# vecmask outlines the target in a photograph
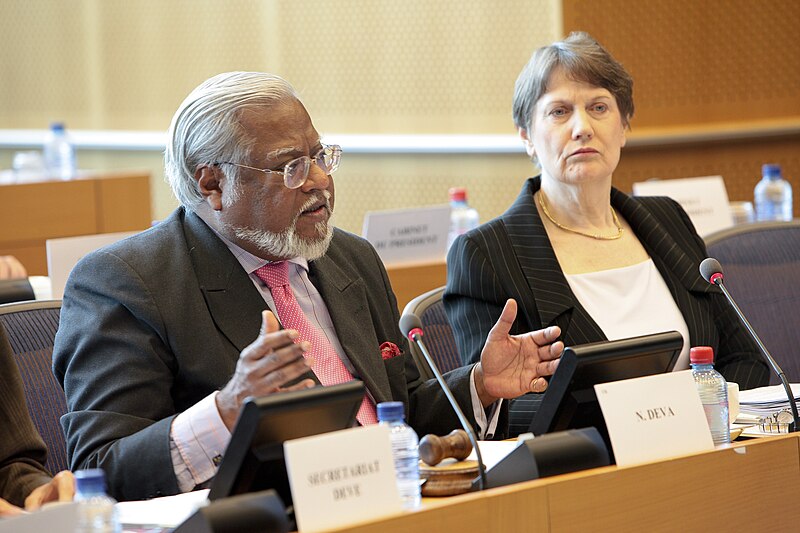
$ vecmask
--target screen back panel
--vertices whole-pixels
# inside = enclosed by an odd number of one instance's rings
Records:
[[[550,381],[540,407],[531,421],[530,431],[536,435],[569,429],[595,426],[608,443],[607,429],[594,390],[593,385],[672,371],[683,346],[683,337],[676,331],[667,332],[624,339],[594,343],[565,348],[558,367]]]
[[[287,506],[291,500],[283,453],[283,443],[288,440],[344,429],[354,425],[355,417],[365,392],[362,381],[355,380],[348,383],[327,387],[322,387],[249,399],[245,402],[218,470],[212,482],[208,499],[213,500],[238,494],[275,488]]]

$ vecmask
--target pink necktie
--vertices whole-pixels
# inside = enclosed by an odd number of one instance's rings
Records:
[[[256,270],[256,274],[270,289],[280,321],[284,328],[297,330],[299,334],[297,341],[305,340],[311,343],[311,347],[308,353],[314,357],[315,362],[312,369],[323,386],[333,385],[348,382],[354,379],[323,332],[314,326],[304,314],[292,291],[288,277],[288,262],[282,261],[268,264]],[[375,408],[371,400],[365,395],[357,415],[357,419],[361,425],[376,424],[377,420]]]

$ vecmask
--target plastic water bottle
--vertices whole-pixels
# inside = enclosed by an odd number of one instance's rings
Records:
[[[116,501],[107,494],[104,471],[100,469],[92,469],[75,472],[76,484],[76,493],[75,500],[78,504],[78,524],[76,533],[121,533],[121,528],[115,506]]]
[[[377,405],[377,413],[379,422],[389,427],[391,434],[392,450],[397,476],[397,482],[402,504],[405,509],[412,509],[419,506],[421,499],[421,492],[419,472],[419,466],[418,437],[414,430],[405,423],[404,406],[402,402],[384,402]]]
[[[713,367],[714,357],[713,348],[705,346],[690,348],[690,358],[692,373],[705,413],[712,436],[713,441],[715,445],[730,443],[730,432],[728,410],[727,384],[724,378]]]
[[[450,229],[448,237],[448,251],[456,237],[478,226],[479,224],[479,216],[477,211],[469,206],[467,202],[466,188],[456,187],[449,189],[449,194],[451,210],[451,218]]]
[[[793,219],[792,198],[792,189],[790,183],[782,178],[780,165],[774,164],[763,164],[762,169],[762,178],[756,186],[754,192],[756,215],[757,221],[789,221]]]
[[[45,164],[50,175],[64,180],[74,178],[76,171],[76,161],[74,148],[67,134],[63,123],[59,122],[55,122],[50,125],[50,131],[44,143],[44,152]]]

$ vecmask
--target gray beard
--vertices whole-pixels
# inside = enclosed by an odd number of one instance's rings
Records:
[[[301,213],[316,203],[319,198],[309,198],[285,230],[278,233],[247,227],[229,227],[238,238],[250,243],[267,255],[285,259],[290,259],[296,257],[304,257],[308,262],[322,257],[326,252],[333,236],[333,225],[330,220],[317,223],[314,228],[321,237],[312,239],[306,239],[298,235],[296,231],[296,225]],[[329,191],[322,191],[328,211],[332,213],[330,206],[330,195]]]
[[[303,257],[308,261],[312,261],[321,257],[326,253],[333,236],[333,226],[330,221],[317,223],[314,228],[323,236],[319,238],[307,240],[297,235],[295,226],[296,220],[283,232],[277,233],[246,227],[235,227],[231,228],[237,237],[252,244],[261,251],[270,256],[286,259],[297,257]]]

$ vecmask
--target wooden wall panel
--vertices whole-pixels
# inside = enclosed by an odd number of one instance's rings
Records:
[[[149,181],[149,174],[145,172],[129,172],[117,174],[94,174],[67,181],[55,180],[33,183],[4,185],[0,186],[0,194],[4,207],[0,212],[0,255],[15,255],[24,264],[30,275],[47,275],[47,268],[45,244],[47,239],[121,231],[143,230],[149,227],[151,219],[151,207]]]
[[[715,1],[673,0],[666,2],[631,0],[563,0],[563,22],[565,34],[575,30],[587,31],[602,43],[634,76],[634,93],[637,109],[632,126],[680,124],[800,116],[800,57],[796,40],[800,11],[800,3],[793,0],[735,0]]]
[[[688,133],[708,125],[723,124],[731,129],[748,128],[751,123],[773,119],[800,120],[800,53],[796,42],[797,24],[800,19],[800,3],[793,0],[774,0],[754,2],[747,0],[708,1],[678,0],[655,2],[636,0],[563,0],[563,34],[578,30],[587,31],[607,48],[626,68],[634,78],[635,115],[632,121],[632,135],[644,129],[665,127],[682,128]],[[781,163],[785,175],[796,188],[800,185],[800,134],[778,137],[757,135],[745,139],[626,148],[614,177],[616,186],[630,192],[632,183],[652,178],[679,178],[722,174],[731,200],[750,200],[763,163]]]
[[[733,201],[752,201],[754,188],[761,175],[761,164],[766,163],[781,163],[784,175],[793,185],[796,191],[800,186],[800,135],[775,138],[745,139],[734,141],[699,143],[653,147],[624,147],[620,162],[614,175],[614,185],[624,191],[630,191],[634,182],[655,178],[663,179],[723,175],[729,199]],[[795,217],[799,214],[800,204],[795,201]]]

